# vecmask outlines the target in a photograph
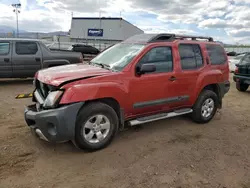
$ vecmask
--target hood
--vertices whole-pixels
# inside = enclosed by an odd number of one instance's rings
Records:
[[[55,86],[58,86],[65,82],[78,79],[83,79],[87,77],[99,76],[100,75],[108,74],[113,73],[109,70],[103,69],[103,68],[90,65],[86,64],[70,64],[72,65],[67,65],[49,68],[47,69],[41,70],[36,74],[36,78],[40,81],[47,84]]]

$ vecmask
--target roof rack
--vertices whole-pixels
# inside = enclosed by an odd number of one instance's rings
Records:
[[[213,38],[211,37],[199,36],[183,35],[170,34],[166,33],[167,34],[160,34],[156,35],[149,40],[148,39],[148,43],[157,42],[172,41],[178,39],[180,40],[189,39],[193,40],[202,39],[208,40],[209,42],[213,42]]]

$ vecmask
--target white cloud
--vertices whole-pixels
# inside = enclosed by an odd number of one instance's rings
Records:
[[[196,25],[198,29],[196,30],[203,30],[209,28],[214,30],[215,38],[216,36],[216,31],[218,28],[226,32],[229,35],[224,37],[226,39],[233,37],[232,40],[240,40],[244,37],[249,35],[250,25],[249,16],[250,18],[250,0],[172,0],[86,0],[33,0],[31,5],[29,0],[19,0],[22,4],[22,10],[20,15],[20,29],[32,31],[48,31],[63,30],[67,31],[70,27],[71,19],[71,12],[74,12],[74,16],[98,16],[100,9],[102,16],[120,17],[120,12],[122,12],[122,16],[129,21],[134,23],[139,27],[143,29],[147,32],[170,32],[196,34],[196,32],[190,29],[178,27],[174,29],[171,29],[173,24],[177,26],[179,25],[188,24]],[[12,11],[13,7],[0,3],[0,25],[7,25],[15,27],[15,15]],[[139,16],[143,13],[149,13],[157,18]],[[173,23],[172,25],[168,23]]]

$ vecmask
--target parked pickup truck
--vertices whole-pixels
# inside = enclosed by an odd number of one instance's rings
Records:
[[[51,67],[68,64],[79,63],[83,61],[82,54],[77,52],[57,51],[51,51],[46,47],[44,43],[38,40],[28,39],[11,39],[5,38],[7,39],[0,39],[0,78],[19,78],[34,77],[35,73],[39,70],[44,68]]]
[[[213,38],[207,37],[183,36],[172,34],[141,34],[128,39],[105,50],[98,55],[87,64],[76,64],[50,68],[40,71],[35,75],[34,84],[33,100],[34,104],[29,106],[25,110],[25,119],[28,125],[41,139],[52,142],[61,142],[71,140],[79,148],[92,151],[104,148],[111,142],[119,129],[123,129],[125,125],[132,126],[186,114],[189,114],[196,123],[208,123],[214,116],[218,108],[222,108],[222,99],[230,88],[228,59],[225,51],[219,43],[213,42]]]

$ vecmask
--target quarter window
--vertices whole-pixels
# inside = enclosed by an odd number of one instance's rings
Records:
[[[196,44],[180,44],[179,47],[179,52],[181,60],[181,66],[183,70],[197,69],[198,68],[202,66],[203,66],[203,59],[201,51],[200,46]]]
[[[34,42],[16,42],[16,54],[21,55],[33,55],[37,53],[38,49],[37,44]]]
[[[0,55],[5,55],[9,54],[10,44],[11,43],[5,42],[0,42]]]
[[[225,51],[224,50],[221,46],[217,45],[213,45],[209,44],[210,45],[206,45],[206,46],[210,60],[212,65],[218,65],[225,64],[227,60],[226,59]]]
[[[141,67],[142,64],[152,64],[156,66],[156,73],[167,72],[172,72],[173,70],[173,60],[171,47],[156,47],[147,52],[139,62],[137,67]]]

